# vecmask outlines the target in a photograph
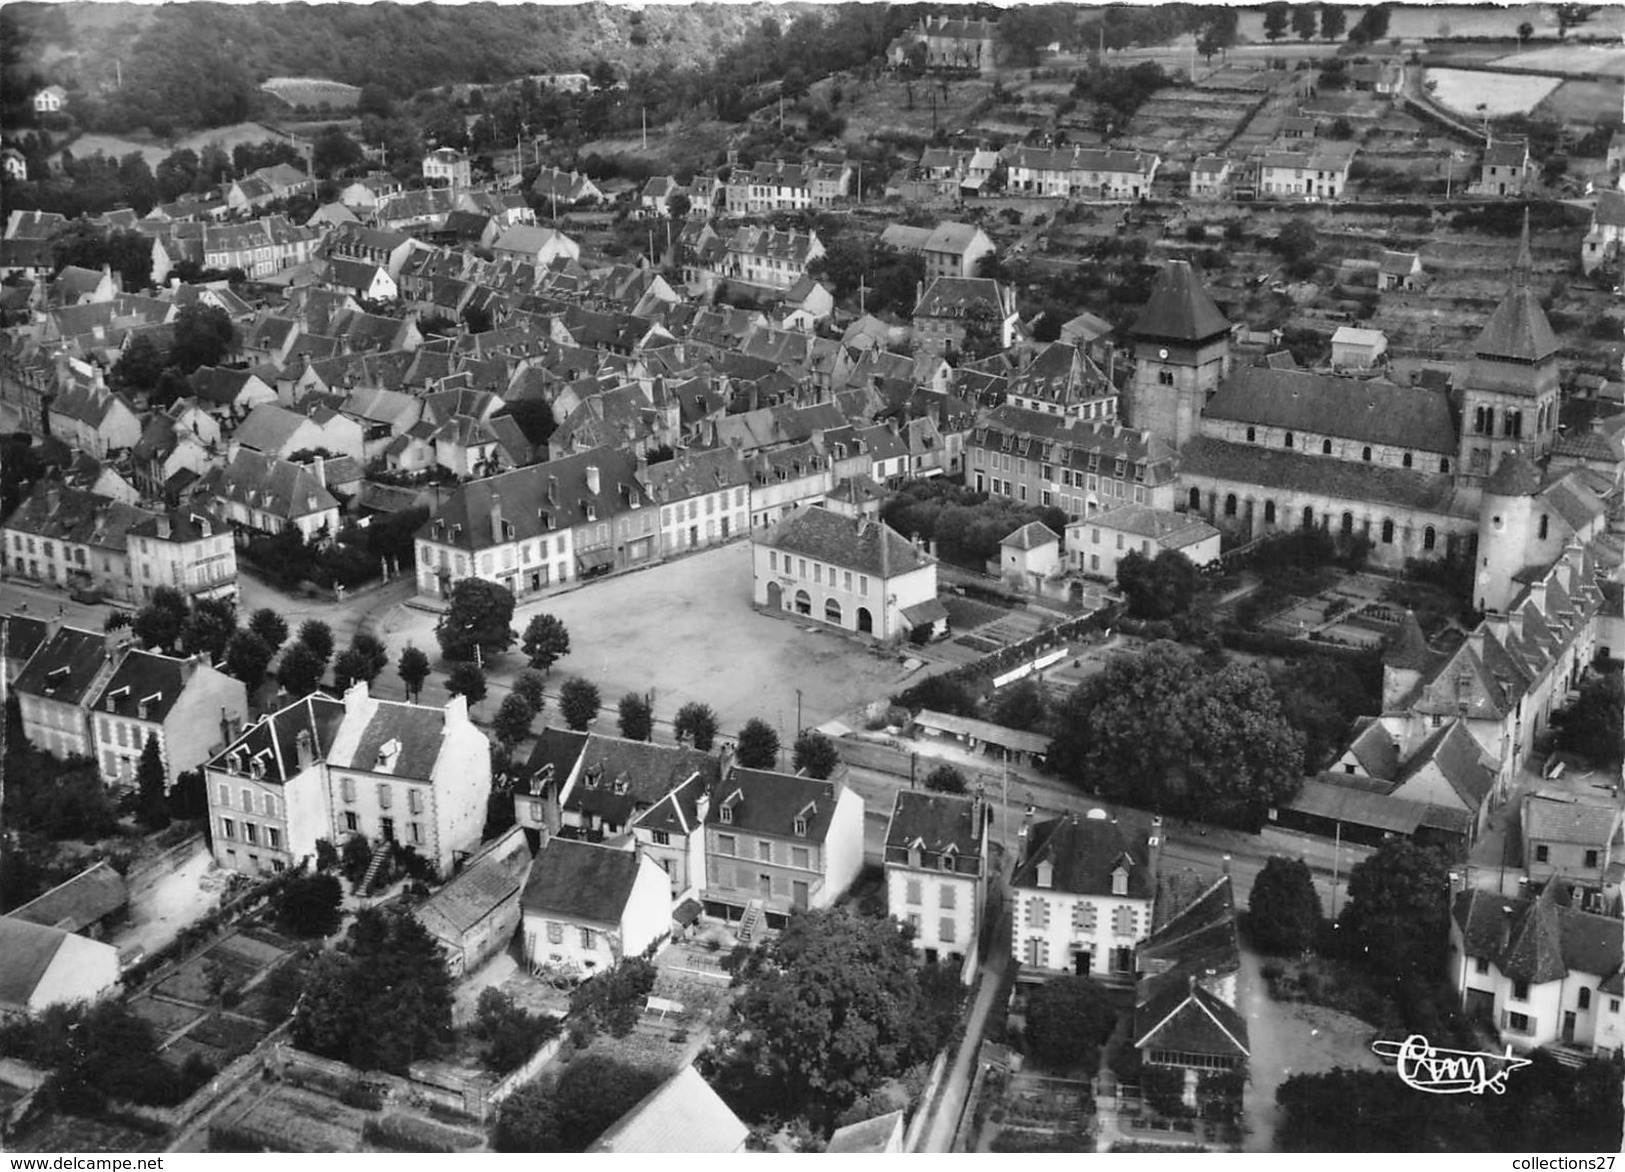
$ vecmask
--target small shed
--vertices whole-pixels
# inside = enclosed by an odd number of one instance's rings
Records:
[[[1387,350],[1387,338],[1381,331],[1341,325],[1332,336],[1332,367],[1338,371],[1361,371],[1374,369],[1380,364]]]

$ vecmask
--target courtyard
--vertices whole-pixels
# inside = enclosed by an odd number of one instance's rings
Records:
[[[638,571],[605,579],[516,608],[513,627],[521,633],[534,614],[551,613],[569,629],[572,653],[554,666],[547,685],[551,696],[568,677],[579,676],[597,685],[607,712],[598,724],[606,731],[614,731],[613,710],[627,692],[652,693],[657,726],[668,728],[678,708],[690,701],[707,702],[717,713],[724,736],[734,734],[749,718],[760,717],[777,728],[785,745],[795,736],[799,706],[801,726],[815,726],[852,712],[869,700],[901,689],[907,674],[900,655],[879,652],[868,641],[805,617],[759,613],[751,606],[751,546],[741,541]],[[408,641],[429,652],[436,669],[422,692],[424,704],[444,703],[445,665],[440,662],[434,631],[437,615],[399,606],[385,616],[378,634],[386,640],[392,664]],[[518,645],[488,665],[492,693],[478,706],[477,718],[491,715],[526,662]],[[389,670],[379,679],[381,695],[399,694],[399,679]]]

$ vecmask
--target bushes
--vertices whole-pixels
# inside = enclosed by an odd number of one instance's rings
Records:
[[[611,968],[589,978],[570,995],[571,1016],[583,1018],[593,1026],[605,1029],[614,1037],[624,1037],[632,1032],[656,980],[657,970],[651,961],[638,957],[625,957]]]

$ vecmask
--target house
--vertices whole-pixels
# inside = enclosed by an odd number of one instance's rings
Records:
[[[863,865],[864,801],[842,782],[731,766],[725,768],[705,818],[706,885],[702,895],[706,914],[732,922],[741,941],[750,941],[764,924],[768,930],[782,930],[793,910],[829,907],[852,885]]]
[[[0,615],[0,623],[4,624],[6,635],[5,658],[0,668],[4,673],[8,686],[14,686],[19,675],[36,650],[55,633],[55,628],[50,621],[24,614]]]
[[[560,259],[573,260],[579,259],[580,247],[574,240],[551,228],[516,223],[501,234],[493,246],[493,251],[499,260],[506,258],[543,268],[550,266]]]
[[[812,206],[811,180],[806,168],[799,164],[778,160],[756,162],[752,168],[735,167],[726,183],[726,208],[730,215],[765,215],[779,212],[804,211]]]
[[[1416,253],[1384,250],[1380,260],[1377,280],[1379,293],[1396,290],[1410,292],[1420,288],[1424,272],[1420,256]]]
[[[913,310],[913,327],[917,349],[923,353],[957,362],[962,357],[980,358],[1009,349],[1016,339],[1018,320],[1015,307],[1015,291],[989,278],[946,276],[931,279],[918,298]]]
[[[1332,369],[1339,373],[1348,371],[1363,372],[1372,370],[1382,364],[1387,350],[1387,338],[1382,331],[1344,325],[1337,328],[1332,337]]]
[[[972,278],[978,276],[981,261],[995,253],[995,244],[981,228],[957,222],[942,222],[932,229],[918,249],[925,261],[925,279],[928,284],[938,277]]]
[[[277,389],[253,370],[206,366],[197,369],[189,379],[192,391],[200,407],[211,414],[242,420],[259,405],[277,402]]]
[[[1310,200],[1341,198],[1347,185],[1353,152],[1321,150],[1317,151],[1270,151],[1265,153],[1259,163],[1257,193],[1263,198],[1286,198],[1296,196]]]
[[[660,508],[660,551],[663,556],[723,543],[746,534],[750,531],[750,469],[732,446],[708,450],[682,448],[674,458],[653,464],[639,463],[637,475],[650,500]]]
[[[332,537],[339,529],[339,503],[307,467],[245,448],[238,450],[225,466],[212,469],[197,485],[200,498],[210,503],[210,513],[226,520],[240,536],[245,529],[274,535],[291,526],[297,529],[308,543]]]
[[[837,1128],[832,1134],[824,1150],[826,1154],[865,1154],[888,1155],[902,1152],[905,1136],[905,1118],[903,1110],[899,1109],[877,1117]]]
[[[1127,504],[1068,524],[1066,533],[1067,567],[1074,571],[1116,582],[1120,560],[1131,550],[1151,560],[1165,550],[1179,550],[1199,568],[1215,563],[1220,555],[1221,532],[1197,516],[1135,504]]]
[[[1189,197],[1193,199],[1222,199],[1227,195],[1234,175],[1234,166],[1228,158],[1221,156],[1205,155],[1197,158],[1192,165],[1189,178]]]
[[[1625,1044],[1625,1018],[1620,1010],[1625,984],[1621,968],[1624,925],[1618,917],[1586,912],[1568,902],[1565,885],[1549,880],[1535,897],[1511,897],[1477,888],[1453,896],[1450,932],[1451,975],[1464,1011],[1496,1032],[1500,1044],[1521,1051],[1547,1046],[1581,1056],[1617,1054]]]
[[[135,602],[137,597],[128,550],[128,531],[152,515],[146,511],[41,478],[27,497],[0,526],[0,546],[9,573],[72,589],[90,589],[127,602]]]
[[[63,760],[75,755],[95,756],[86,712],[89,702],[117,666],[119,655],[130,638],[128,631],[117,630],[100,634],[52,623],[52,631],[21,671],[15,681],[24,735],[30,745]]]
[[[780,231],[772,227],[743,226],[734,230],[724,246],[724,267],[721,275],[743,283],[778,290],[789,290],[804,277],[810,264],[825,255],[825,248],[815,232]]]
[[[116,990],[119,977],[119,959],[116,947],[62,929],[33,923],[12,915],[0,916],[0,1022],[35,1016],[52,1006],[99,999]]]
[[[1135,972],[1135,948],[1151,933],[1161,829],[1160,818],[1154,819],[1148,832],[1141,824],[1119,819],[1098,808],[1080,818],[1075,814],[1026,827],[1026,849],[1011,879],[1013,952],[1020,964],[1018,983],[1041,983],[1060,973],[1095,974],[1131,981]]]
[[[1070,149],[1023,146],[1006,147],[1007,190],[1043,197],[1115,200],[1136,199],[1149,195],[1154,178],[1161,161],[1157,155],[1134,151],[1108,150],[1075,146]]]
[[[885,839],[884,856],[888,909],[893,918],[911,926],[914,954],[929,964],[957,965],[962,980],[969,984],[977,970],[980,934],[990,872],[989,837],[990,811],[980,795],[964,797],[921,790],[900,790],[895,796]]]
[[[416,534],[418,594],[426,598],[446,598],[457,578],[476,576],[502,584],[522,599],[563,583],[654,561],[660,554],[656,509],[637,477],[637,461],[625,451],[604,447],[462,484]]]
[[[638,956],[670,934],[672,923],[672,900],[665,872],[636,846],[626,849],[556,836],[544,844],[536,856],[521,898],[521,934],[523,954],[532,971],[555,971],[583,977],[613,966],[624,957]]]
[[[1493,196],[1522,195],[1531,186],[1535,177],[1535,171],[1527,140],[1506,140],[1487,144],[1482,160],[1480,181],[1478,186],[1480,194]]]
[[[532,186],[532,192],[539,198],[569,205],[582,201],[604,199],[603,193],[589,177],[576,171],[565,172],[550,166],[540,169]]]
[[[1618,255],[1621,239],[1625,239],[1625,191],[1605,189],[1598,192],[1590,227],[1583,240],[1581,257],[1583,270],[1588,274],[1601,264]]]
[[[629,1110],[586,1149],[590,1153],[605,1153],[649,1155],[657,1158],[675,1153],[694,1155],[743,1153],[749,1130],[691,1064],[684,1066]]]
[[[28,176],[28,167],[26,158],[20,151],[8,146],[0,150],[0,165],[7,180],[20,183],[26,181]]]
[[[451,148],[442,147],[425,153],[421,166],[422,176],[427,184],[463,188],[472,185],[472,165],[469,157]]]
[[[645,183],[639,194],[639,206],[644,211],[657,216],[665,216],[669,214],[669,203],[673,196],[683,190],[674,178],[668,175],[651,176]]]
[[[168,585],[193,599],[212,598],[236,599],[238,592],[236,551],[228,524],[200,508],[179,508],[148,517],[129,528],[126,538],[127,552],[138,601],[149,602],[154,588]]]
[[[59,85],[51,84],[38,91],[33,95],[32,102],[34,111],[39,114],[60,112],[67,105],[67,91]]]
[[[985,73],[994,68],[997,39],[997,21],[927,16],[902,39],[911,44],[919,44],[924,46],[924,63],[927,68],[962,69]]]
[[[209,664],[206,656],[179,658],[133,648],[125,650],[112,675],[84,696],[101,778],[109,787],[134,785],[147,741],[156,740],[164,770],[165,790],[174,786],[180,774],[200,766],[220,747],[222,722],[235,721],[239,727],[249,714],[246,685]]]
[[[457,861],[479,847],[491,784],[488,738],[468,719],[466,699],[454,696],[443,708],[373,699],[364,682],[357,682],[338,702],[318,693],[293,702],[239,733],[205,767],[214,857],[221,866],[246,873],[279,872],[314,856],[318,839],[337,844],[357,835],[374,848],[389,842],[410,848],[444,879],[453,875]]]
[[[791,512],[764,533],[752,535],[753,601],[758,606],[812,618],[883,641],[900,639],[918,626],[938,621],[936,560],[883,524],[861,516],[855,520],[816,505]]]
[[[414,916],[441,948],[454,981],[479,969],[486,961],[506,950],[521,922],[521,898],[533,860],[522,829],[516,825],[476,851],[451,881],[411,910]]]
[[[1000,541],[999,574],[1008,582],[1035,593],[1042,592],[1044,583],[1062,572],[1060,550],[1061,537],[1041,522],[1034,521],[1019,527]]]
[[[631,834],[635,822],[691,782],[697,785],[682,796],[675,811],[684,820],[693,820],[695,803],[716,784],[720,770],[715,757],[685,746],[662,746],[589,732],[569,769],[559,769],[560,741],[538,746],[533,776],[547,774],[556,795],[559,833],[593,842],[606,841],[622,846],[630,834],[653,860],[677,881],[694,868],[688,842],[663,841],[659,833]],[[554,762],[553,772],[546,772],[546,762]],[[691,881],[675,889],[681,891],[692,885]]]
[[[1173,1067],[1184,1074],[1183,1102],[1198,1111],[1204,1104],[1203,1076],[1216,1071],[1244,1071],[1251,1052],[1246,1018],[1238,1011],[1237,978],[1240,956],[1230,878],[1226,874],[1175,915],[1166,918],[1161,905],[1168,892],[1159,893],[1158,926],[1139,946],[1136,961],[1141,976],[1136,986],[1131,1039],[1144,1067]]]
[[[1587,911],[1616,912],[1625,860],[1625,812],[1613,796],[1551,784],[1525,796],[1519,808],[1520,842],[1523,868],[1530,882],[1538,885],[1551,880],[1583,891],[1581,903]]]
[[[112,926],[122,917],[129,904],[129,887],[124,878],[107,860],[101,860],[6,915],[36,924],[78,934],[94,940],[104,940]]]
[[[54,397],[48,408],[48,433],[75,450],[85,452],[99,460],[107,459],[110,455],[133,448],[141,438],[143,427],[140,416],[125,396],[106,387],[102,382],[99,367],[92,382],[86,385],[74,379]]]

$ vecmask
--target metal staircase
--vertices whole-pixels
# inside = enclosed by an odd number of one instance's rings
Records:
[[[764,908],[761,900],[751,900],[736,930],[736,936],[741,944],[754,944],[758,933],[764,924]]]

